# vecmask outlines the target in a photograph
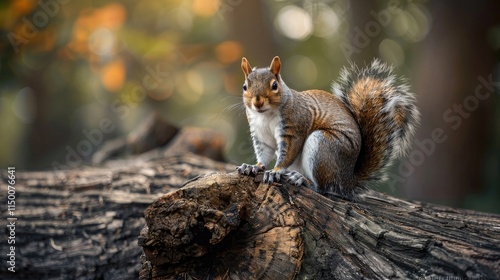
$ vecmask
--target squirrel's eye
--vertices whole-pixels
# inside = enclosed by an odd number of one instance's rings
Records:
[[[278,89],[278,85],[276,81],[275,80],[272,84],[272,90],[275,91]]]
[[[243,91],[247,91],[247,85],[245,84],[244,83],[242,89],[243,87]]]

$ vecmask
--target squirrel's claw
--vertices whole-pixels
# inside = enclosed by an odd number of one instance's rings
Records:
[[[295,185],[296,186],[300,186],[306,183],[307,181],[305,177],[300,173],[296,171],[293,171],[287,174],[288,178],[288,182]]]
[[[251,168],[252,166],[248,164],[244,163],[242,165],[236,168],[239,174],[244,175],[249,175],[251,172]]]
[[[271,184],[275,182],[279,182],[282,176],[287,172],[284,168],[280,170],[275,171],[271,170],[265,171],[262,181],[264,183],[266,183]]]
[[[276,171],[272,170],[267,170],[266,172],[264,166],[258,165],[253,165],[244,163],[240,166],[236,167],[237,172],[242,175],[257,175],[257,173],[261,171],[265,171],[262,178],[262,182],[267,184],[271,184],[279,181],[283,178],[288,182],[297,186],[303,185],[308,186],[309,181],[300,173],[296,171],[289,172],[285,169],[280,169]]]
[[[259,171],[263,171],[265,168],[264,166],[254,165],[244,163],[240,166],[236,167],[236,171],[237,170],[239,174],[244,175],[256,175]]]
[[[260,171],[264,171],[265,170],[265,166],[253,165],[252,166],[252,170],[253,174],[257,175],[256,174]]]

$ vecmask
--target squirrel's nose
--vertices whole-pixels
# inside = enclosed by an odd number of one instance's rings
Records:
[[[255,99],[254,97],[253,103],[254,107],[258,108],[257,109],[261,108],[264,104],[263,100],[261,99],[263,98],[256,97]]]

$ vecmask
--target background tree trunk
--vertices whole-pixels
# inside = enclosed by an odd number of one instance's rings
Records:
[[[363,200],[355,203],[338,198],[328,199],[306,188],[280,184],[259,184],[261,176],[253,177],[229,173],[235,166],[211,159],[219,157],[223,142],[220,135],[212,131],[184,128],[169,137],[163,147],[147,151],[152,138],[165,136],[154,132],[155,124],[142,132],[146,137],[128,137],[127,151],[142,152],[124,159],[107,160],[100,167],[83,167],[76,170],[16,173],[16,253],[16,274],[2,269],[0,279],[138,279],[157,279],[183,278],[264,279],[298,279],[365,278],[370,279],[440,277],[458,276],[474,279],[500,278],[500,216],[402,200],[372,191],[366,193]],[[2,242],[2,252],[8,252],[8,242]],[[148,121],[168,128],[163,121]],[[7,192],[2,192],[0,199],[7,201]],[[7,211],[2,211],[2,220],[7,221]],[[4,172],[2,185],[7,181]],[[164,131],[178,131],[173,128]]]
[[[437,128],[444,130],[447,136],[446,142],[439,145],[426,160],[424,164],[415,169],[415,173],[405,181],[404,194],[409,198],[463,207],[467,198],[472,193],[485,192],[488,186],[496,189],[494,180],[487,181],[488,167],[487,163],[495,159],[495,146],[492,142],[494,131],[494,105],[498,100],[491,79],[496,80],[494,70],[498,56],[487,42],[491,38],[492,26],[498,26],[500,19],[497,14],[500,9],[500,2],[496,1],[478,3],[447,1],[429,2],[432,13],[433,26],[418,52],[416,58],[419,61],[415,80],[416,84],[415,90],[418,94],[418,100],[422,115],[422,126],[417,132],[417,140],[429,139],[433,130]],[[480,94],[489,96],[485,99],[480,100],[476,96]],[[460,32],[450,32],[450,30],[460,30]],[[471,100],[478,103],[472,105]]]

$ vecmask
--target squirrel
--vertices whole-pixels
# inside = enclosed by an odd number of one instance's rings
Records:
[[[252,68],[246,58],[242,58],[241,67],[245,76],[243,87],[243,99],[257,161],[256,165],[244,164],[236,168],[240,174],[251,175],[264,170],[263,183],[279,182],[282,178],[297,186],[304,185],[327,197],[334,196],[355,200],[360,190],[364,190],[368,182],[384,180],[384,170],[397,158],[404,155],[410,146],[413,135],[419,121],[420,114],[415,104],[415,97],[406,84],[394,76],[393,68],[376,59],[367,67],[360,69],[353,64],[348,68],[342,69],[339,81],[333,84],[331,93],[321,90],[308,90],[299,92],[288,87],[280,76],[281,63],[277,55],[268,68]],[[274,168],[270,170],[265,169],[275,156],[276,161]]]

